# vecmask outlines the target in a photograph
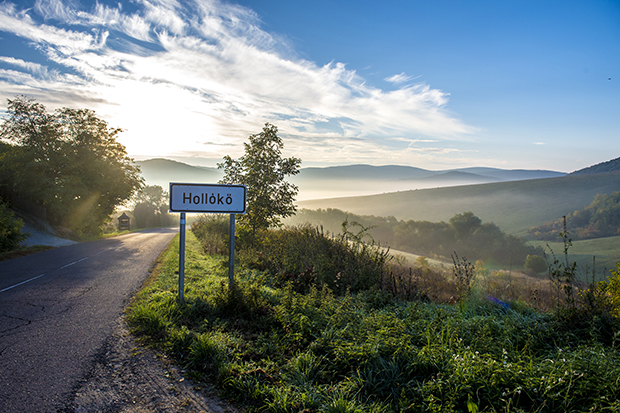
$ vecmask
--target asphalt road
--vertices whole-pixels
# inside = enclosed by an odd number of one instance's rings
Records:
[[[64,411],[75,390],[88,374],[97,354],[111,334],[130,298],[146,279],[154,261],[179,230],[173,229],[154,229],[96,241],[71,245],[0,263],[0,412],[53,412]]]

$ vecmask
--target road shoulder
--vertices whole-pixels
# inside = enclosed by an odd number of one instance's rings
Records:
[[[77,413],[104,412],[136,413],[147,412],[187,412],[238,413],[237,409],[218,398],[214,389],[203,383],[197,383],[184,377],[182,371],[163,355],[138,343],[129,331],[122,317],[114,333],[97,353],[87,376],[83,378],[76,388],[68,406],[64,406],[60,411]]]

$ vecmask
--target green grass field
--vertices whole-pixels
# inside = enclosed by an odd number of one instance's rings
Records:
[[[616,269],[616,263],[620,263],[620,236],[611,237],[588,240],[573,241],[568,254],[569,262],[577,262],[580,270],[580,278],[586,281],[591,281],[593,267],[596,266],[596,279],[599,280],[605,277],[609,276],[609,269]],[[548,245],[559,260],[564,260],[563,251],[564,246],[562,242],[530,241],[531,245],[541,246],[549,253]]]

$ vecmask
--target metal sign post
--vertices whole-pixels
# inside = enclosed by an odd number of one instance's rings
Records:
[[[234,287],[234,258],[235,224],[235,214],[230,214],[229,237],[229,274],[228,272],[229,278],[229,288],[231,292]]]
[[[180,228],[179,251],[179,301],[184,304],[184,283],[185,249],[185,233],[186,219],[186,215],[184,212],[180,214]]]
[[[186,183],[170,183],[170,201],[169,206],[170,212],[180,212],[179,269],[179,301],[184,303],[184,277],[185,255],[185,235],[186,213],[230,213],[230,228],[229,233],[230,237],[229,252],[229,285],[232,290],[234,286],[234,246],[235,224],[235,214],[246,214],[246,198],[247,190],[246,186],[238,185],[200,184]]]

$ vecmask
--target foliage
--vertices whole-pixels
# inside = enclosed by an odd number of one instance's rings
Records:
[[[94,234],[101,232],[101,226],[118,205],[128,200],[136,189],[142,186],[139,168],[133,165],[124,148],[115,138],[122,130],[110,127],[91,110],[63,108],[47,114],[45,106],[25,97],[8,100],[8,118],[4,121],[0,133],[1,139],[11,143],[11,147],[3,150],[3,168],[2,183],[19,197],[47,209],[47,216],[52,224],[67,227],[78,234]]]
[[[134,331],[172,355],[194,379],[211,381],[247,412],[334,411],[404,412],[511,411],[520,412],[619,411],[617,396],[620,392],[620,324],[616,318],[606,323],[582,323],[577,329],[563,317],[538,312],[518,303],[502,306],[490,300],[472,295],[459,306],[380,299],[377,291],[337,294],[326,286],[311,286],[306,293],[297,292],[292,284],[280,289],[268,284],[269,279],[256,270],[238,267],[239,292],[227,292],[226,271],[221,264],[225,257],[201,255],[202,249],[190,231],[187,240],[186,304],[180,304],[175,296],[177,263],[174,245],[164,256],[155,281],[139,295],[128,312],[128,319]],[[601,327],[609,329],[612,336],[598,334]]]
[[[135,222],[134,226],[140,228],[157,227],[161,227],[173,225],[173,216],[168,213],[168,193],[161,186],[155,185],[147,185],[139,190],[134,196],[135,206],[134,204],[133,214]]]
[[[542,257],[538,255],[527,255],[524,265],[524,268],[529,271],[536,273],[541,273],[547,270],[548,266],[546,260]]]
[[[336,222],[350,219],[369,227],[369,234],[376,240],[397,250],[430,257],[436,257],[449,260],[455,250],[459,255],[468,257],[474,261],[481,260],[501,265],[524,265],[527,255],[543,255],[543,249],[528,245],[525,239],[503,233],[499,227],[492,223],[484,223],[471,212],[456,214],[447,223],[442,221],[437,223],[426,221],[400,221],[393,217],[358,216],[334,209],[312,211],[304,209],[298,212],[293,222],[309,222],[323,226],[330,231],[337,232]]]
[[[616,266],[616,270],[610,270],[611,276],[606,280],[601,281],[598,286],[604,299],[605,303],[608,307],[611,314],[615,317],[620,318],[620,262]]]
[[[385,274],[385,266],[389,258],[388,251],[382,249],[371,239],[367,239],[367,229],[356,223],[345,221],[342,225],[343,230],[340,235],[332,236],[323,233],[320,229],[307,225],[263,232],[263,236],[253,249],[252,254],[241,254],[246,257],[245,264],[252,268],[268,271],[280,287],[290,283],[295,291],[306,292],[311,288],[327,286],[334,291],[341,294],[347,291],[358,291],[379,288]]]
[[[567,224],[572,230],[572,236],[574,240],[590,239],[620,235],[620,192],[614,192],[610,194],[598,194],[592,202],[582,210],[577,210],[565,216]],[[541,240],[554,240],[558,233],[562,231],[563,223],[563,219],[559,219],[536,227],[529,228],[528,232],[533,238]]]
[[[21,242],[27,238],[21,231],[24,224],[23,221],[15,217],[12,211],[0,200],[0,252],[10,251],[18,247],[20,242]]]
[[[262,229],[280,225],[280,218],[292,215],[296,209],[294,201],[299,189],[296,186],[286,181],[286,177],[298,174],[301,160],[293,157],[287,158],[282,158],[283,141],[277,134],[278,130],[276,126],[266,123],[261,133],[249,136],[249,143],[244,143],[245,153],[239,160],[234,160],[228,155],[224,157],[224,162],[218,164],[218,168],[224,169],[224,176],[220,182],[226,184],[241,184],[247,186],[247,214],[241,216],[239,220],[240,225],[249,227],[253,234]]]

